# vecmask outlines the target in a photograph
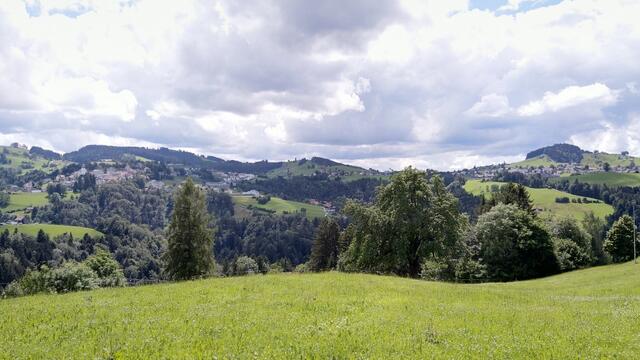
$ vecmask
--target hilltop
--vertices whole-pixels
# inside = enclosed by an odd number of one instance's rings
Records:
[[[577,171],[581,167],[585,171],[605,170],[605,162],[611,168],[618,172],[634,171],[638,170],[636,165],[640,165],[640,158],[632,156],[626,151],[617,154],[613,154],[597,151],[593,152],[581,149],[577,146],[568,144],[557,144],[540,148],[528,153],[524,161],[514,163],[509,165],[510,168],[517,167],[521,168],[530,167],[548,167],[552,166],[557,167],[564,167],[561,165],[576,165],[572,168]]]
[[[106,289],[61,295],[41,295],[0,301],[0,313],[5,314],[0,326],[0,338],[5,339],[2,350],[6,358],[227,358],[468,358],[634,358],[640,349],[637,339],[637,315],[640,311],[640,280],[636,275],[639,265],[628,263],[582,270],[533,281],[469,285],[430,282],[385,276],[337,273],[275,275],[223,278],[117,289]]]
[[[125,160],[132,157],[145,160],[163,162],[168,164],[207,169],[223,172],[245,173],[257,175],[278,176],[312,175],[318,173],[323,173],[339,175],[363,175],[377,172],[373,170],[367,170],[354,166],[342,164],[328,159],[314,157],[309,160],[305,159],[284,162],[280,161],[273,162],[266,160],[255,162],[242,162],[234,160],[226,160],[212,156],[198,155],[190,152],[161,148],[157,149],[138,147],[126,147],[99,145],[88,145],[70,153],[64,154],[63,159],[78,163],[94,162],[106,160]]]
[[[17,144],[13,144],[10,146],[0,146],[0,169],[12,169],[19,173],[27,173],[34,170],[42,171],[48,173],[61,168],[68,163],[63,161],[59,154],[36,147],[29,149],[25,146]]]

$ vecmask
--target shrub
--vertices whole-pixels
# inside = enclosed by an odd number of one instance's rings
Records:
[[[561,239],[553,239],[554,247],[554,252],[561,271],[567,271],[577,269],[586,266],[590,263],[590,258],[578,244],[569,239],[559,238]]]
[[[259,270],[258,264],[252,258],[245,256],[241,256],[236,260],[235,267],[235,275],[245,275],[258,274]]]
[[[272,198],[268,195],[263,195],[265,196],[259,196],[257,199],[258,204],[264,205],[268,203],[271,199]]]
[[[126,283],[126,279],[119,264],[111,255],[111,254],[103,250],[98,250],[95,255],[88,258],[85,262],[88,267],[95,272],[98,278],[99,287],[113,287],[124,286]]]
[[[91,290],[99,287],[99,279],[95,272],[89,268],[85,263],[66,262],[62,267],[54,269],[51,273],[51,283],[50,287],[54,290],[51,292],[61,293],[84,290]]]
[[[427,280],[441,281],[450,278],[447,271],[449,267],[447,263],[439,259],[431,258],[426,260],[422,263],[421,267],[420,278]]]

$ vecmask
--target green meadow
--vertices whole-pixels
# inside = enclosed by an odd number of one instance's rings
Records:
[[[0,351],[0,358],[108,358],[113,359],[186,358],[353,359],[495,358],[502,359],[637,358],[640,348],[639,334],[640,310],[640,265],[627,263],[586,269],[542,279],[512,283],[458,284],[430,282],[394,277],[330,272],[318,274],[282,274],[210,279],[195,281],[54,295],[42,295],[0,300],[0,338],[4,339]]]
[[[595,215],[604,218],[613,213],[613,207],[598,200],[594,199],[590,200],[599,202],[586,204],[580,203],[556,203],[555,199],[561,197],[566,197],[570,199],[582,199],[583,197],[578,196],[552,189],[526,188],[529,193],[535,207],[542,210],[542,216],[571,216],[580,219],[588,212],[593,211]],[[476,180],[468,180],[464,187],[466,191],[474,195],[479,195],[484,194],[490,196],[492,189],[503,185],[506,183]]]
[[[557,163],[552,160],[546,155],[542,155],[540,156],[514,163],[508,165],[508,167],[513,168],[519,168],[540,167],[538,166],[548,167]]]
[[[551,181],[558,181],[567,180],[571,182],[578,180],[579,182],[592,184],[605,185],[612,187],[619,187],[626,186],[635,187],[640,186],[640,174],[634,173],[625,173],[603,172],[591,173],[578,175],[574,175],[553,179]]]
[[[8,164],[0,164],[0,167],[18,169],[22,169],[23,164],[30,164],[32,168],[22,170],[27,172],[32,169],[39,170],[49,173],[48,172],[64,167],[68,162],[60,160],[51,161],[38,156],[30,156],[29,150],[21,148],[16,148],[8,146],[0,146],[0,151],[8,151],[7,158],[11,162]]]
[[[305,209],[307,217],[312,218],[325,217],[325,210],[320,206],[299,202],[286,200],[276,197],[271,197],[271,200],[265,204],[259,204],[256,198],[249,196],[233,196],[232,198],[235,204],[247,208],[250,206],[253,208],[262,209],[275,212],[279,214],[301,212],[301,209]]]
[[[12,212],[26,209],[26,208],[30,207],[46,205],[48,202],[47,193],[43,192],[41,193],[37,193],[19,192],[10,194],[10,202],[8,206],[4,208],[0,208],[0,211],[7,212]]]
[[[90,228],[75,226],[63,225],[34,223],[32,224],[6,225],[0,226],[0,232],[8,228],[11,233],[16,229],[21,233],[29,235],[36,236],[39,230],[41,229],[51,237],[55,237],[67,233],[72,234],[76,238],[80,238],[87,234],[88,234],[92,237],[99,237],[103,235],[98,231]]]

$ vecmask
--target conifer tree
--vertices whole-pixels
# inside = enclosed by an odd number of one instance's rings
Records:
[[[210,218],[206,208],[205,196],[189,177],[178,191],[175,197],[175,204],[171,222],[167,231],[168,249],[165,255],[166,267],[165,271],[170,278],[178,280],[189,279],[209,273],[213,266],[213,247],[212,230],[208,228]]]
[[[335,268],[337,261],[339,252],[338,245],[338,240],[340,236],[340,228],[338,224],[334,219],[324,218],[318,227],[311,251],[309,263],[309,268],[313,271],[320,271]]]

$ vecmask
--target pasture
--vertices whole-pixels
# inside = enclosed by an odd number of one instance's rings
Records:
[[[571,216],[581,220],[583,216],[591,211],[597,216],[603,218],[613,213],[613,207],[598,200],[594,199],[588,199],[592,201],[597,201],[597,203],[556,203],[555,198],[566,197],[570,199],[582,199],[583,197],[578,196],[552,189],[540,189],[526,187],[535,208],[541,209],[541,216]],[[484,194],[488,196],[500,186],[504,185],[505,183],[477,180],[467,180],[464,187],[466,191],[474,195],[479,195]]]
[[[325,210],[320,206],[299,202],[286,200],[276,197],[271,197],[270,201],[265,204],[259,204],[256,198],[249,196],[233,196],[232,198],[235,204],[240,205],[246,208],[252,207],[253,208],[268,210],[280,214],[301,212],[301,209],[305,209],[307,217],[312,218],[325,217]]]
[[[75,226],[63,225],[34,223],[32,224],[6,225],[0,226],[0,231],[7,229],[11,232],[18,228],[18,232],[29,235],[36,236],[39,230],[41,229],[51,237],[55,237],[67,233],[72,234],[74,238],[82,238],[85,233],[90,235],[92,237],[101,237],[103,234],[96,230],[90,228]]]
[[[536,280],[508,283],[466,284],[441,283],[384,276],[339,273],[258,275],[245,277],[223,278],[116,289],[105,289],[61,295],[42,295],[0,300],[0,336],[3,340],[0,358],[267,358],[272,359],[325,358],[446,358],[509,359],[636,358],[639,352],[638,325],[640,318],[640,265],[628,263],[587,269]]]

